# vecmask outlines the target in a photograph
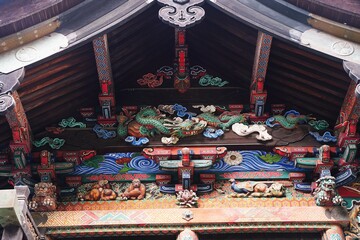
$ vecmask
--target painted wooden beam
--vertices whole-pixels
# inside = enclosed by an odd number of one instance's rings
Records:
[[[0,114],[5,116],[9,124],[12,131],[13,139],[10,145],[12,151],[20,150],[27,154],[31,152],[31,131],[30,126],[23,107],[19,96],[16,90],[19,86],[25,74],[24,67],[17,70],[8,74],[0,74]]]
[[[112,75],[111,64],[108,45],[107,35],[105,34],[92,40],[95,57],[100,86],[101,91],[99,95],[99,100],[102,112],[102,115],[98,117],[98,121],[101,125],[108,126],[112,126],[116,123],[115,112],[115,102],[114,87],[114,83]]]
[[[252,79],[250,89],[251,93],[250,94],[250,100],[251,108],[255,110],[256,115],[259,116],[263,115],[264,107],[266,101],[267,93],[264,87],[265,80],[270,53],[272,40],[272,36],[265,33],[259,31],[258,34],[257,42],[254,60],[252,75]]]
[[[182,231],[186,225],[195,231],[210,233],[218,233],[221,231],[228,233],[255,232],[259,233],[268,232],[291,232],[295,231],[304,232],[321,232],[325,230],[332,229],[341,236],[342,232],[341,229],[333,226],[345,226],[349,223],[349,219],[346,210],[340,207],[333,207],[327,208],[312,206],[300,206],[296,207],[266,207],[232,208],[192,208],[193,219],[187,221],[182,218],[189,209],[172,208],[164,209],[137,209],[115,210],[60,211],[41,213],[43,217],[48,216],[47,221],[43,222],[38,225],[39,228],[46,228],[46,235],[57,237],[66,237],[71,236],[84,237],[91,232],[101,233],[101,236],[139,235],[145,232],[148,234],[169,234],[172,232]],[[34,213],[37,217],[40,213]],[[103,230],[106,225],[106,232]],[[208,216],[217,216],[211,218]]]
[[[357,132],[357,124],[359,120],[360,116],[360,64],[349,62],[344,61],[343,64],[344,69],[349,75],[351,79],[349,87],[342,105],[335,129],[339,137],[338,142],[338,146],[344,147],[350,144],[356,144],[360,141],[359,136]]]
[[[30,125],[27,118],[26,114],[17,91],[14,91],[11,95],[14,101],[14,108],[5,115],[8,122],[12,131],[13,139],[14,140],[10,143],[10,147],[13,151],[20,150],[27,154],[31,152],[32,145],[31,140],[32,135]]]

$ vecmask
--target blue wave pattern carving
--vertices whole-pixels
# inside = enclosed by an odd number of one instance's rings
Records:
[[[118,174],[119,172],[124,166],[116,163],[116,160],[120,158],[133,158],[128,164],[128,167],[132,169],[127,173],[151,173],[155,174],[160,173],[167,173],[159,169],[159,165],[154,161],[143,156],[139,156],[133,157],[134,153],[130,152],[127,153],[112,153],[104,155],[105,160],[99,164],[99,168],[95,168],[81,165],[75,167],[75,171],[70,174],[73,175],[105,174]],[[222,159],[218,161],[208,170],[202,170],[198,172],[211,172],[211,173],[231,172],[260,171],[309,171],[309,169],[304,169],[295,167],[293,162],[286,157],[281,158],[279,162],[271,164],[264,162],[259,156],[267,154],[263,151],[238,151],[243,157],[243,161],[239,165],[233,166],[229,165]]]
[[[163,173],[164,171],[159,170],[159,164],[158,164],[154,161],[150,159],[148,159],[142,156],[138,156],[134,158],[133,158],[129,164],[127,166],[135,170],[130,170],[129,173]]]
[[[294,166],[294,162],[290,161],[287,157],[282,157],[280,161],[276,163],[270,164],[263,161],[259,156],[267,154],[263,151],[238,151],[243,157],[243,161],[238,165],[233,166],[229,165],[222,159],[213,165],[212,168],[208,170],[204,170],[204,172],[233,172],[240,171],[238,172],[251,171],[306,171],[306,169],[298,168]]]
[[[133,157],[134,153],[132,152],[125,153],[112,153],[104,155],[104,161],[99,164],[99,168],[95,168],[82,165],[76,166],[74,172],[70,173],[72,175],[82,175],[105,174],[118,174],[120,170],[124,167],[124,165],[116,163],[116,160],[120,158],[132,158],[132,160],[128,163],[128,167],[133,169],[127,172],[130,173],[165,173],[159,169],[159,164],[152,160],[148,159],[143,156],[139,156]]]
[[[101,174],[116,174],[125,166],[116,163],[116,160],[120,158],[128,158],[132,157],[133,153],[132,152],[128,152],[126,153],[112,153],[104,155],[104,159],[105,158],[103,162],[99,163],[99,168],[95,168],[86,166],[82,164],[75,167],[75,171],[69,174],[74,175],[80,175]]]

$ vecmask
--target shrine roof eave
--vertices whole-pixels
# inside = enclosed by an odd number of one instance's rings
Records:
[[[54,31],[45,36],[21,45],[13,49],[0,54],[0,72],[6,74],[22,67],[30,65],[39,64],[50,57],[54,57],[61,53],[71,50],[74,47],[80,46],[90,41],[96,37],[109,32],[115,28],[125,23],[144,11],[155,2],[152,0],[130,0],[132,1],[122,0],[118,1],[114,0],[101,1],[93,0],[83,2],[50,20],[54,22],[59,22],[59,27]],[[0,39],[0,43],[5,38],[9,39],[9,35]],[[15,39],[21,32],[12,35]]]
[[[311,13],[286,2],[283,0],[256,0],[252,1],[244,0],[206,0],[209,4],[228,15],[242,22],[270,35],[293,43],[317,53],[321,53],[330,58],[334,58],[356,63],[360,65],[360,39],[360,29],[348,26]],[[346,43],[349,48],[339,52],[338,43]]]
[[[206,0],[209,4],[235,19],[271,35],[298,45],[329,57],[343,60],[360,64],[360,30],[346,25],[334,22],[312,14],[282,0],[274,0],[270,1],[260,0],[249,1],[245,0]],[[14,49],[0,54],[0,72],[6,74],[22,67],[41,64],[46,59],[57,56],[65,51],[70,51],[73,47],[83,45],[98,36],[108,32],[125,23],[152,5],[156,1],[150,0],[114,1],[116,0],[100,1],[92,0],[83,2],[63,13],[57,17],[61,25],[49,36],[45,36]]]

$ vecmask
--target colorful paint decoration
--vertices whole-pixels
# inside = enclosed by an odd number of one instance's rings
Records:
[[[36,141],[33,141],[33,145],[36,147],[40,147],[45,145],[48,144],[53,149],[59,149],[65,144],[65,140],[64,139],[56,138],[53,139],[49,137],[45,137],[40,140]]]
[[[163,83],[163,76],[158,76],[151,73],[144,74],[142,78],[137,80],[137,83],[142,86],[148,86],[150,88],[155,88],[161,86]]]
[[[125,138],[125,142],[131,143],[134,146],[139,146],[147,144],[149,141],[150,140],[146,137],[140,137],[137,141],[136,137],[132,136],[129,136]]]
[[[225,132],[221,129],[216,129],[208,127],[203,131],[203,136],[209,138],[215,139],[223,135],[224,133]]]
[[[77,127],[82,128],[86,128],[86,124],[85,124],[81,122],[76,122],[76,119],[74,117],[70,117],[66,119],[62,119],[62,120],[58,125],[64,128],[68,127],[70,128]]]
[[[153,173],[160,174],[165,172],[160,170],[159,165],[154,161],[136,153],[132,152],[125,153],[112,153],[103,155],[104,160],[98,162],[98,167],[90,167],[85,165],[87,164],[82,164],[75,167],[75,171],[69,175],[97,175],[101,174],[112,175],[124,172],[123,168],[132,168],[126,173],[133,173],[131,174],[140,173]]]
[[[290,110],[285,113],[284,116],[280,115],[276,115],[267,119],[266,121],[266,125],[272,128],[272,127],[280,125],[284,128],[287,129],[293,129],[299,124],[306,122],[311,119],[311,118],[305,115],[300,115],[300,113],[294,110]]]
[[[310,130],[309,134],[313,136],[318,142],[322,142],[326,143],[331,142],[336,142],[337,140],[336,136],[332,136],[330,132],[328,131],[327,131],[322,135],[319,134],[319,132],[311,132]]]
[[[93,131],[97,134],[97,137],[104,139],[108,139],[116,137],[116,132],[114,131],[110,131],[106,130],[101,126],[97,124],[93,127]]]
[[[176,113],[177,111],[177,116],[180,117],[185,117],[187,114],[188,118],[189,119],[190,119],[195,116],[196,116],[196,113],[191,112],[187,112],[187,108],[179,104],[175,104],[173,105],[173,109]]]
[[[214,77],[210,75],[207,74],[200,78],[199,83],[199,85],[204,86],[211,86],[222,87],[228,84],[230,82],[224,81],[218,77]]]
[[[198,65],[193,65],[195,66],[190,67],[190,75],[191,75],[193,79],[197,79],[203,77],[205,74],[206,76],[206,69]]]
[[[317,120],[319,121],[314,120],[310,120],[308,123],[309,125],[315,129],[315,130],[320,131],[327,129],[329,127],[329,123],[327,121],[323,120]]]
[[[157,74],[158,76],[162,76],[166,78],[167,79],[171,79],[174,73],[173,70],[173,68],[169,66],[163,66],[157,70]]]
[[[254,151],[232,151],[223,159],[218,160],[208,170],[196,170],[201,173],[213,173],[236,172],[272,171],[293,171],[297,172],[312,171],[312,169],[306,169],[295,167],[294,161],[289,160],[286,156],[279,159],[271,159],[271,163],[266,162],[269,157],[269,153],[262,151],[256,150]],[[102,159],[98,159],[96,166],[89,166],[84,163],[75,167],[75,170],[69,175],[90,175],[107,174],[112,175],[121,173],[125,171],[130,174],[159,174],[170,173],[160,168],[160,164],[153,160],[147,158],[134,152],[128,152],[126,153],[115,153],[105,154]]]

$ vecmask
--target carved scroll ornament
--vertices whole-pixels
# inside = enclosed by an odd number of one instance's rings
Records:
[[[196,5],[203,3],[203,0],[158,0],[159,3],[166,5],[159,10],[159,18],[164,22],[174,27],[181,28],[186,28],[191,26],[201,21],[204,17],[205,13],[204,9]]]

